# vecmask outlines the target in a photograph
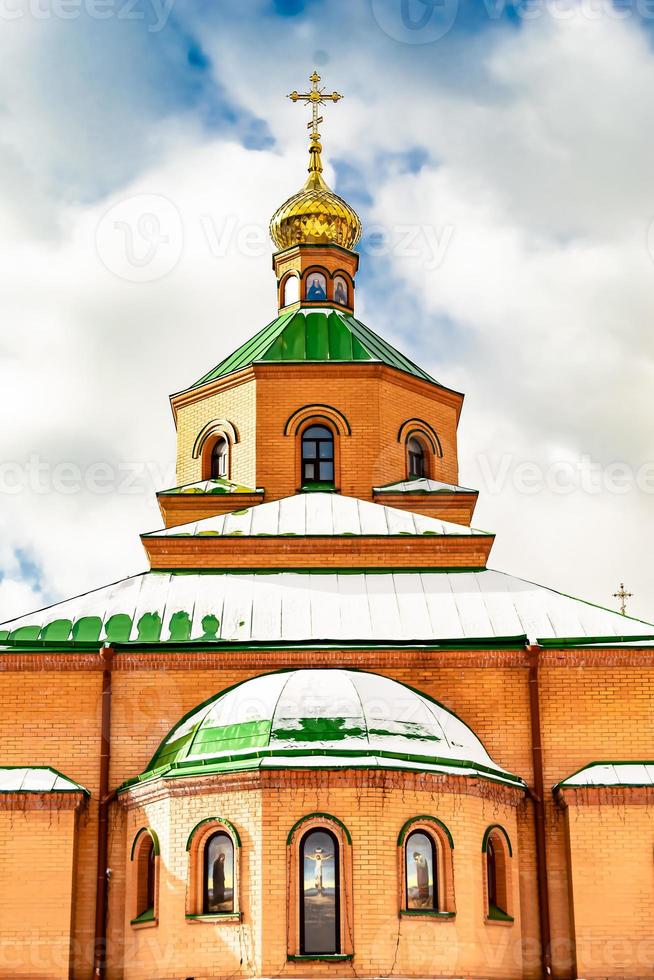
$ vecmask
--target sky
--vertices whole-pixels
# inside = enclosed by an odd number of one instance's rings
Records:
[[[162,525],[153,493],[174,484],[175,433],[168,397],[198,378],[277,313],[266,224],[276,207],[301,186],[306,168],[306,110],[284,98],[317,68],[326,86],[344,93],[343,102],[326,107],[322,131],[327,179],[359,212],[364,223],[356,314],[444,384],[467,393],[459,432],[460,484],[481,490],[474,525],[497,533],[490,566],[613,608],[621,581],[632,594],[630,613],[654,621],[654,477],[652,288],[654,284],[654,0],[215,0],[0,0],[0,621],[148,568],[138,535]]]

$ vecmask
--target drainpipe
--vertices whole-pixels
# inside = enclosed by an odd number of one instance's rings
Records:
[[[529,665],[529,692],[534,789],[530,794],[534,807],[534,814],[540,925],[542,974],[545,979],[552,975],[550,913],[548,883],[545,818],[543,760],[539,689],[540,645],[529,645],[527,649]]]
[[[108,879],[107,875],[109,808],[112,796],[109,792],[109,778],[111,735],[112,672],[114,651],[108,644],[101,649],[103,665],[102,680],[100,764],[96,884],[96,906],[93,978],[103,978],[106,970],[106,932]]]

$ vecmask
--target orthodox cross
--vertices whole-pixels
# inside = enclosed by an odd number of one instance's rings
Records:
[[[620,611],[622,615],[626,615],[626,601],[634,596],[633,594],[626,591],[625,588],[624,583],[621,583],[619,591],[613,594],[613,597],[620,600]]]
[[[309,79],[312,84],[310,92],[304,93],[300,93],[294,90],[288,97],[294,102],[303,102],[312,107],[312,121],[307,124],[307,128],[311,130],[311,136],[314,143],[319,140],[318,125],[323,122],[323,117],[319,115],[319,106],[324,105],[329,101],[336,103],[344,97],[338,92],[326,93],[324,87],[320,88],[318,84],[322,78],[315,70]]]

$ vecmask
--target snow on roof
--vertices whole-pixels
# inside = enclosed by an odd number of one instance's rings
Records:
[[[654,762],[593,762],[560,782],[553,788],[581,787],[654,787]]]
[[[304,493],[178,526],[152,532],[145,537],[193,535],[278,535],[319,536],[357,535],[370,536],[414,535],[489,536],[487,532],[394,508],[328,492]]]
[[[312,643],[343,642],[388,645],[394,643],[445,644],[449,641],[490,641],[496,638],[549,642],[626,642],[654,638],[654,626],[493,570],[450,572],[436,569],[425,571],[263,571],[147,572],[0,625],[0,641],[103,642],[175,642]]]
[[[213,495],[236,494],[262,494],[264,490],[250,488],[224,478],[217,478],[215,479],[209,479],[164,490],[158,492],[158,496],[189,494],[204,494]]]
[[[76,792],[90,795],[86,789],[50,767],[28,767],[12,766],[10,767],[0,767],[0,793],[47,793]]]
[[[477,494],[478,491],[422,477],[411,479],[373,488],[374,494],[393,493],[420,494],[449,493],[458,493]]]
[[[388,677],[368,672],[335,668],[280,671],[250,679],[222,692],[189,713],[168,733],[141,778],[165,773],[174,776],[188,776],[189,770],[205,772],[252,768],[297,768],[372,767],[455,773],[523,787],[522,781],[494,762],[475,733],[455,715],[433,699]]]

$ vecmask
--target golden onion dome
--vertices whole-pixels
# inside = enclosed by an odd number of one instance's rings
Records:
[[[344,200],[332,191],[322,177],[321,146],[317,134],[311,137],[309,177],[301,190],[286,201],[273,215],[270,225],[270,236],[279,251],[294,245],[303,244],[313,244],[317,245],[334,244],[353,250],[362,236],[362,223],[354,209]]]

